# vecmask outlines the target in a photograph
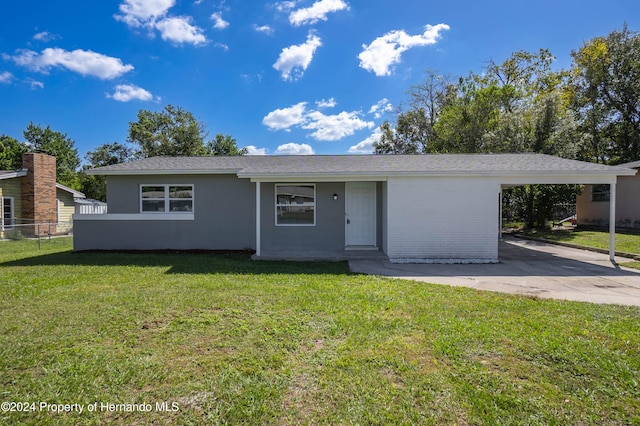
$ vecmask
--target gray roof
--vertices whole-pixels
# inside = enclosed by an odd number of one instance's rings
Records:
[[[640,168],[640,160],[632,162],[631,162],[618,165],[618,167],[622,167],[636,169]]]
[[[435,154],[433,155],[325,155],[303,156],[239,156],[229,157],[221,156],[199,157],[155,157],[93,169],[88,173],[109,175],[168,174],[236,174],[240,177],[251,178],[321,176],[353,176],[402,175],[406,176],[447,175],[563,174],[583,173],[588,174],[629,175],[635,172],[626,168],[609,166],[567,159],[541,154]]]
[[[4,170],[0,170],[0,180],[5,179],[9,179],[19,177],[26,176],[27,172],[28,171],[24,169],[22,170],[14,170],[10,171]]]

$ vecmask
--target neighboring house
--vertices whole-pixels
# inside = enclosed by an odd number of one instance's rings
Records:
[[[617,176],[632,175],[633,170],[558,158],[540,154],[477,154],[473,155],[385,155],[156,157],[94,169],[86,173],[107,176],[108,215],[74,215],[74,250],[231,250],[254,249],[256,258],[334,258],[368,250],[387,256],[394,262],[438,261],[443,262],[497,262],[502,187],[539,183],[615,183]]]
[[[577,197],[576,206],[577,222],[578,226],[597,227],[609,227],[610,189],[608,183],[598,185],[586,185],[582,193]],[[616,194],[616,227],[630,229],[640,229],[640,173],[633,176],[622,176],[618,179]],[[624,167],[636,170],[640,169],[640,161],[636,161],[619,165],[618,167]]]
[[[23,155],[23,169],[15,171],[0,171],[0,199],[2,206],[0,214],[0,238],[4,237],[7,230],[24,229],[23,234],[36,234],[35,228],[31,224],[54,224],[51,226],[41,227],[41,234],[48,233],[66,233],[72,228],[65,223],[70,223],[75,210],[75,200],[86,198],[84,194],[56,182],[56,162],[55,157],[38,153],[28,153]]]

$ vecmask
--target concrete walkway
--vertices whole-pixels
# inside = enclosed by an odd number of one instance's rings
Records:
[[[593,252],[507,237],[499,245],[500,264],[392,264],[386,260],[349,260],[349,266],[352,272],[416,280],[431,283],[470,287],[477,289],[535,296],[539,297],[596,303],[640,306],[640,271],[613,265],[607,255]],[[616,258],[617,263],[628,261],[628,259]]]

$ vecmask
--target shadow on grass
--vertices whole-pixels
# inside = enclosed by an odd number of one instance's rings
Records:
[[[169,267],[166,274],[245,274],[249,275],[258,274],[326,274],[341,275],[350,273],[347,262],[303,262],[281,261],[252,261],[248,254],[185,253],[178,252],[162,253],[132,253],[110,252],[79,252],[66,251],[36,256],[0,263],[0,267],[23,266],[51,266],[66,265],[70,266],[125,267]]]

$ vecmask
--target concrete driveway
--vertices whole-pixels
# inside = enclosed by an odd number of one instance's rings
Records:
[[[613,265],[607,255],[584,250],[576,249],[507,237],[499,245],[500,264],[393,264],[385,260],[350,260],[349,265],[352,272],[416,280],[431,283],[470,287],[477,289],[576,301],[640,306],[640,271]],[[629,260],[618,258],[617,263]]]

